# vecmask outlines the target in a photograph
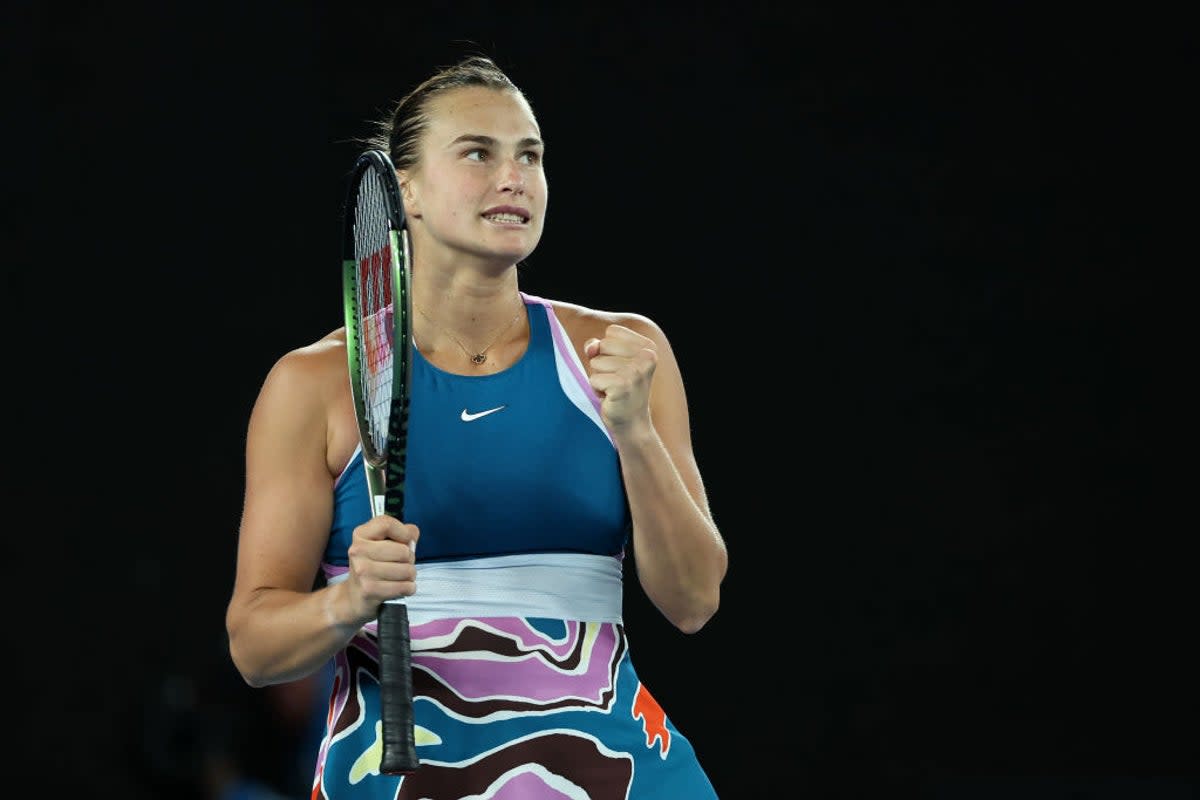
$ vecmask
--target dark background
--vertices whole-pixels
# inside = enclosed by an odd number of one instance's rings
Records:
[[[110,791],[125,798],[186,796],[178,782],[197,779],[194,754],[217,740],[250,757],[247,769],[282,787],[276,714],[231,671],[223,635],[241,501],[245,423],[261,381],[276,357],[340,325],[339,226],[344,177],[369,120],[432,69],[474,49],[491,54],[529,96],[548,144],[549,221],[541,246],[522,269],[523,290],[654,317],[672,339],[689,392],[696,452],[732,559],[719,615],[695,637],[672,630],[627,580],[626,619],[641,676],[697,749],[723,798],[1180,798],[1197,796],[1195,609],[1193,567],[1178,548],[1195,534],[1170,508],[1186,488],[1164,461],[1176,432],[1166,417],[1160,380],[1171,294],[1149,249],[1147,187],[1170,131],[1151,121],[1163,105],[1195,102],[1168,90],[1191,43],[1180,20],[1123,7],[1006,5],[558,4],[251,3],[6,3],[3,15],[10,124],[4,233],[17,255],[3,272],[9,327],[10,452],[5,463],[11,569],[8,690],[18,697],[16,770],[49,789]]]

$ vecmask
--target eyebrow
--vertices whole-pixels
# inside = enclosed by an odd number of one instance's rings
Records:
[[[451,142],[451,146],[466,142],[481,144],[490,147],[498,147],[499,141],[493,137],[477,134],[465,134],[459,136]],[[517,143],[517,148],[520,149],[531,147],[544,147],[544,143],[541,139],[534,137],[526,137],[521,139]]]

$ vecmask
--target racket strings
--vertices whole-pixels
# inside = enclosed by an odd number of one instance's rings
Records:
[[[376,455],[386,452],[391,404],[394,348],[392,278],[393,236],[386,207],[383,183],[374,168],[364,171],[356,199],[354,230],[355,255],[358,265],[357,300],[361,331],[359,339],[360,380],[370,438]]]

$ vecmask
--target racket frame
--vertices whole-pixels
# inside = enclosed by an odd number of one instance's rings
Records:
[[[344,209],[342,282],[348,369],[373,516],[387,514],[403,520],[407,443],[408,401],[411,384],[411,246],[405,222],[401,195],[393,163],[383,150],[369,150],[360,155],[351,174]],[[361,323],[358,297],[360,274],[354,234],[358,211],[359,185],[366,170],[376,170],[383,192],[388,228],[388,271],[391,283],[392,313],[392,377],[386,451],[376,453],[362,383],[363,368],[359,334]],[[404,684],[401,692],[411,705],[411,661],[407,610],[401,598],[381,604],[377,624],[380,659],[381,718],[383,746],[380,770],[385,774],[410,775],[420,765],[415,752],[412,708],[408,708],[399,731],[391,730],[395,723],[388,699],[396,682]],[[393,670],[387,661],[401,657],[407,668]],[[402,654],[396,656],[391,633],[401,637]]]

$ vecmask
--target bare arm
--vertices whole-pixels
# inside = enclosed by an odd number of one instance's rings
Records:
[[[640,583],[653,604],[677,627],[688,634],[700,630],[719,607],[720,586],[727,568],[727,550],[709,509],[702,479],[692,450],[688,409],[682,379],[668,340],[656,324],[644,318],[634,318],[628,326],[609,325],[602,340],[589,340],[584,349],[592,372],[590,381],[602,399],[601,411],[616,440],[633,521],[633,546]]]
[[[345,581],[312,591],[330,529],[333,510],[333,478],[328,462],[331,417],[336,407],[335,390],[345,378],[345,355],[338,343],[326,341],[284,356],[269,373],[251,415],[246,446],[246,483],[234,588],[226,616],[232,661],[249,685],[260,686],[294,680],[317,670],[363,626],[373,618],[381,599],[412,593],[414,573],[405,541],[413,536],[398,522],[384,516],[357,528],[351,548],[351,575]]]

